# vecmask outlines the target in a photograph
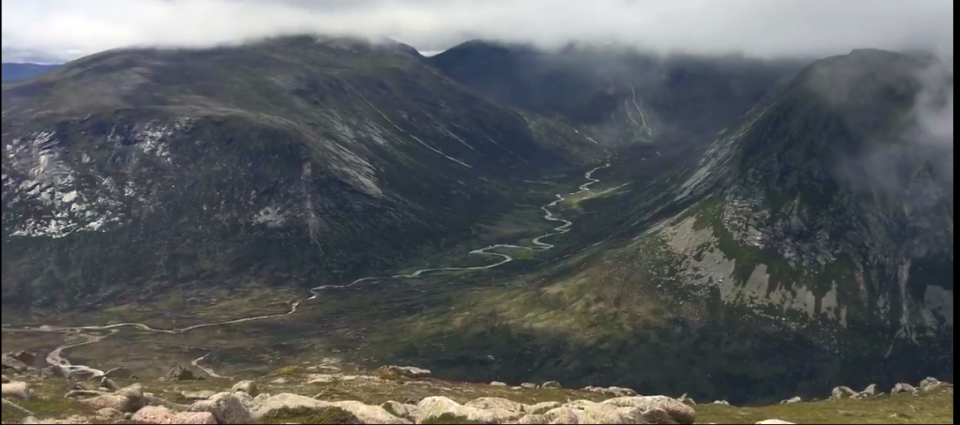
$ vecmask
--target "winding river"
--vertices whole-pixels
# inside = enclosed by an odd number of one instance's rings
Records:
[[[65,374],[74,373],[83,373],[101,377],[105,372],[82,365],[73,365],[63,357],[64,350],[98,342],[118,332],[122,328],[134,328],[146,332],[172,334],[180,334],[203,328],[248,322],[293,315],[303,300],[299,300],[291,304],[290,310],[285,313],[257,316],[211,323],[204,323],[176,329],[157,329],[141,323],[123,323],[99,326],[62,327],[45,325],[34,328],[13,329],[4,327],[3,332],[29,332],[76,333],[87,339],[83,341],[61,345],[49,353],[45,360],[52,366],[59,367]],[[486,270],[501,266],[514,260],[510,255],[493,251],[497,249],[510,249],[536,251],[544,251],[555,247],[541,239],[569,232],[573,222],[555,216],[548,208],[554,207],[567,198],[557,193],[556,199],[540,208],[545,212],[543,218],[549,221],[562,223],[551,231],[533,239],[532,246],[523,246],[508,244],[496,244],[470,251],[469,255],[478,255],[500,257],[498,262],[483,266],[430,268],[417,270],[410,274],[401,274],[389,276],[365,277],[343,285],[323,285],[310,289],[311,296],[305,300],[315,300],[323,290],[352,287],[364,282],[386,279],[416,278],[426,274],[439,272]],[[572,196],[590,190],[590,186],[600,181],[592,176],[597,171],[610,166],[609,160],[606,164],[594,168],[584,174],[586,182],[579,186],[578,191],[567,195]],[[212,353],[207,353],[192,362],[194,366],[215,378],[227,378],[217,374],[209,368],[198,364]],[[110,331],[103,335],[84,335],[83,331]]]

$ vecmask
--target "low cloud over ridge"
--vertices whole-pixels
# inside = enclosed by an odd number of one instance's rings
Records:
[[[533,43],[546,47],[557,46],[572,40],[624,43],[660,51],[681,50],[693,53],[742,53],[755,56],[820,56],[845,53],[854,48],[871,47],[895,50],[913,48],[934,49],[952,56],[953,2],[946,0],[722,0],[270,0],[4,0],[2,4],[2,39],[4,60],[29,57],[69,58],[128,45],[202,46],[282,34],[306,32],[371,36],[389,35],[425,51],[441,50],[471,37]]]

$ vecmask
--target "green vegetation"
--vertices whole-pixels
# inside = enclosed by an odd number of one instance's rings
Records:
[[[313,424],[361,424],[363,423],[354,415],[338,407],[332,406],[317,410],[305,408],[291,409],[284,409],[267,416],[260,418],[256,423],[263,424],[290,423]]]
[[[734,424],[753,423],[768,419],[778,419],[799,424],[827,423],[842,424],[921,424],[954,423],[953,396],[953,387],[938,389],[915,396],[902,394],[894,396],[881,396],[876,398],[861,400],[846,399],[838,401],[824,401],[742,408],[738,407],[706,404],[697,406],[697,422],[702,423]]]

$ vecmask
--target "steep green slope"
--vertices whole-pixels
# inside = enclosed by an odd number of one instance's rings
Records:
[[[602,155],[598,147],[566,125],[491,104],[434,71],[406,46],[368,43],[339,38],[287,37],[242,46],[200,50],[116,50],[82,58],[40,78],[3,88],[3,302],[10,305],[89,303],[150,286],[161,293],[175,287],[233,285],[239,280],[312,287],[388,271],[428,252],[439,252],[472,236],[474,227],[527,202],[538,206],[544,195],[519,182],[566,172]]]

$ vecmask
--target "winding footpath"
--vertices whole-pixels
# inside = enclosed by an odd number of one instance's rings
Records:
[[[98,342],[118,332],[122,328],[134,328],[145,332],[169,334],[181,334],[197,329],[262,320],[293,315],[303,300],[299,300],[291,304],[290,310],[285,313],[257,316],[218,322],[205,323],[174,329],[157,329],[141,323],[123,323],[100,326],[63,327],[44,325],[33,328],[12,329],[4,326],[3,332],[43,332],[69,334],[74,332],[87,339],[81,342],[61,345],[49,353],[45,360],[52,366],[59,367],[65,374],[76,373],[86,373],[95,376],[103,376],[103,371],[82,365],[74,365],[62,356],[64,350]],[[410,274],[360,278],[348,284],[318,286],[310,289],[311,296],[305,300],[315,300],[323,290],[347,288],[355,286],[361,283],[386,279],[397,279],[416,278],[428,273],[486,270],[501,266],[514,260],[512,256],[493,250],[502,249],[510,249],[534,251],[546,251],[556,246],[541,240],[545,238],[569,232],[573,222],[556,216],[548,209],[567,199],[560,194],[555,194],[557,199],[541,207],[544,212],[543,218],[549,221],[562,223],[551,231],[535,238],[531,241],[534,246],[524,246],[508,244],[497,244],[470,251],[468,255],[481,255],[501,258],[498,262],[483,266],[429,268],[417,270]],[[611,166],[608,160],[605,164],[594,168],[584,174],[586,182],[579,186],[578,191],[568,194],[572,196],[590,190],[590,186],[600,181],[592,176],[594,172]],[[209,356],[212,352],[195,359],[191,364],[211,376],[217,378],[229,378],[216,374],[212,369],[198,364]],[[110,331],[102,335],[84,334],[83,331]]]

